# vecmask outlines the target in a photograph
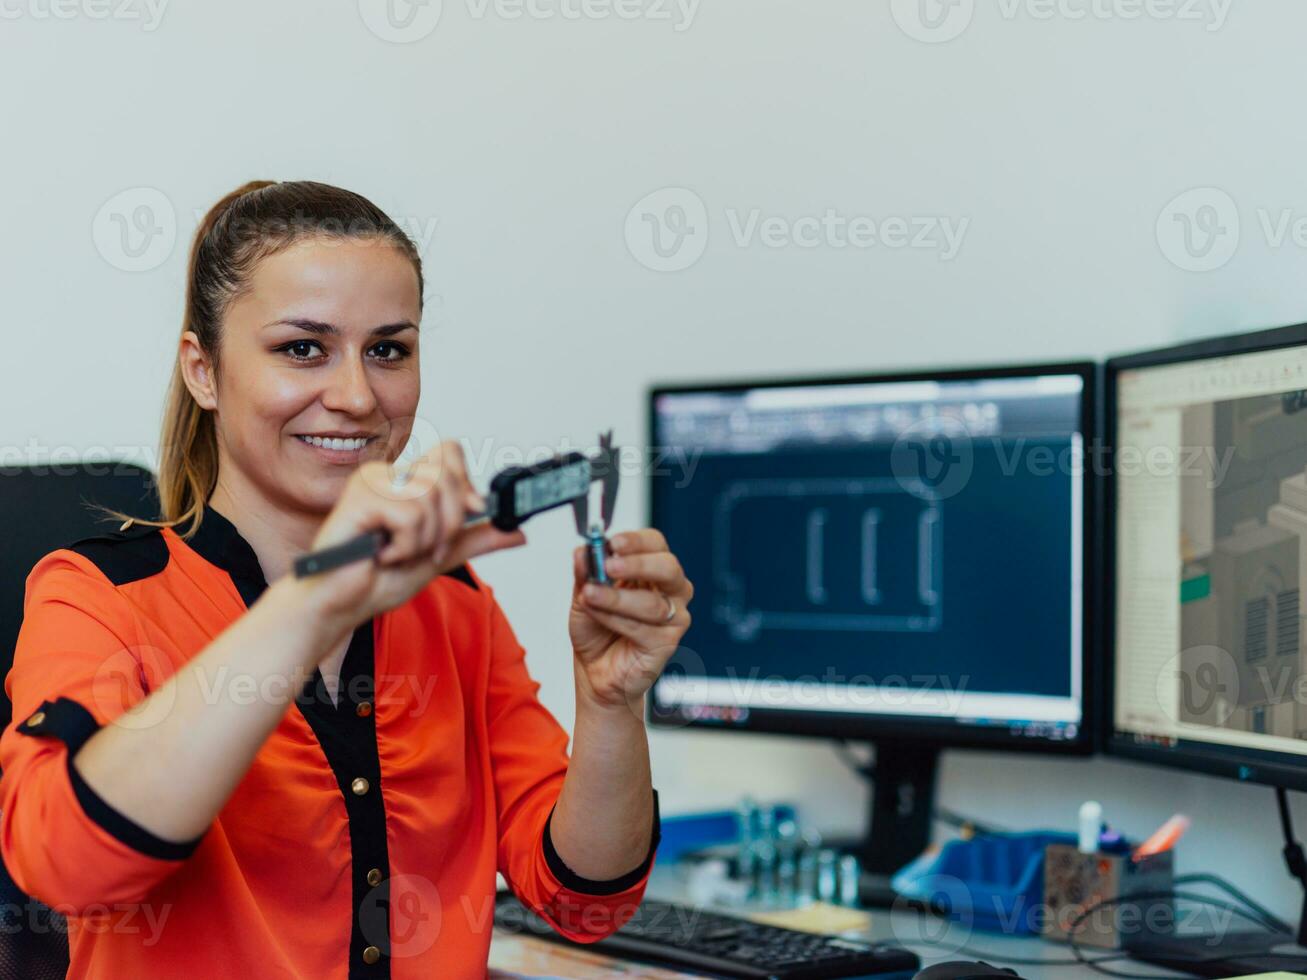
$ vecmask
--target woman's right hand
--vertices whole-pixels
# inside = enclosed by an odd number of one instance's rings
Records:
[[[322,524],[311,550],[334,546],[368,531],[386,530],[391,538],[373,560],[355,562],[307,578],[314,613],[327,619],[342,636],[374,616],[403,604],[437,575],[450,570],[479,555],[526,544],[523,531],[503,532],[487,523],[464,527],[467,512],[484,509],[485,502],[469,482],[462,448],[453,440],[444,442],[414,463],[404,485],[392,483],[393,466],[380,460],[362,463],[352,474],[336,504]]]

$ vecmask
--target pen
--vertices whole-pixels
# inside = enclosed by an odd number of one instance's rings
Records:
[[[1171,849],[1190,826],[1190,819],[1182,814],[1175,814],[1161,825],[1158,829],[1132,852],[1132,861],[1137,862],[1145,858]]]

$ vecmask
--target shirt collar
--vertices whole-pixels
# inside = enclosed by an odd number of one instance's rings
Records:
[[[196,532],[186,543],[210,563],[224,570],[235,579],[239,579],[267,587],[262,568],[252,547],[229,520],[206,502],[202,520]]]

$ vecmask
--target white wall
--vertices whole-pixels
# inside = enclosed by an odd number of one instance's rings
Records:
[[[429,231],[424,413],[442,433],[501,449],[588,442],[609,424],[626,444],[643,438],[643,390],[649,381],[1097,355],[1208,334],[1307,319],[1306,243],[1263,231],[1307,215],[1307,132],[1301,122],[1307,3],[1282,0],[955,0],[941,32],[918,41],[917,0],[706,0],[678,9],[673,0],[446,1],[433,31],[403,44],[382,40],[377,1],[197,3],[126,0],[0,0],[0,185],[2,189],[0,446],[9,458],[109,446],[153,453],[161,398],[178,328],[186,244],[200,212],[237,183],[255,177],[324,179],[367,193],[411,229]],[[1013,827],[1069,823],[1079,798],[1092,791],[1127,830],[1144,832],[1177,808],[1196,817],[1181,865],[1218,870],[1295,914],[1296,891],[1281,870],[1271,791],[1108,761],[1066,762],[952,753],[943,771],[942,802]],[[825,826],[854,826],[863,797],[824,745],[739,736],[655,733],[656,775],[668,811],[729,803],[747,789],[808,801]],[[568,519],[556,514],[533,525],[529,550],[482,561],[528,650],[550,706],[570,721]],[[955,257],[930,248],[739,245],[730,226],[757,208],[760,216],[943,217],[966,232]],[[668,186],[693,190],[708,213],[706,251],[683,272],[651,272],[649,239],[623,240],[627,212],[648,193]],[[1196,219],[1213,212],[1223,226],[1205,272],[1189,271],[1167,203],[1191,188],[1216,188],[1179,202]],[[160,235],[138,261],[121,251],[105,203],[113,212],[153,202]],[[620,497],[619,525],[643,520],[644,487],[631,480]],[[592,16],[617,9],[643,14],[632,20]],[[439,6],[417,8],[417,30]]]

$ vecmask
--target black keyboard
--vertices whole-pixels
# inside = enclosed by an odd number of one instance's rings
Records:
[[[893,973],[913,974],[921,967],[917,955],[901,947],[826,936],[757,923],[688,906],[645,899],[631,920],[613,935],[587,947],[624,958],[637,959],[725,977],[758,980],[824,980]],[[502,929],[578,946],[555,932],[543,919],[524,908],[512,893],[500,892],[496,900],[495,925]]]

